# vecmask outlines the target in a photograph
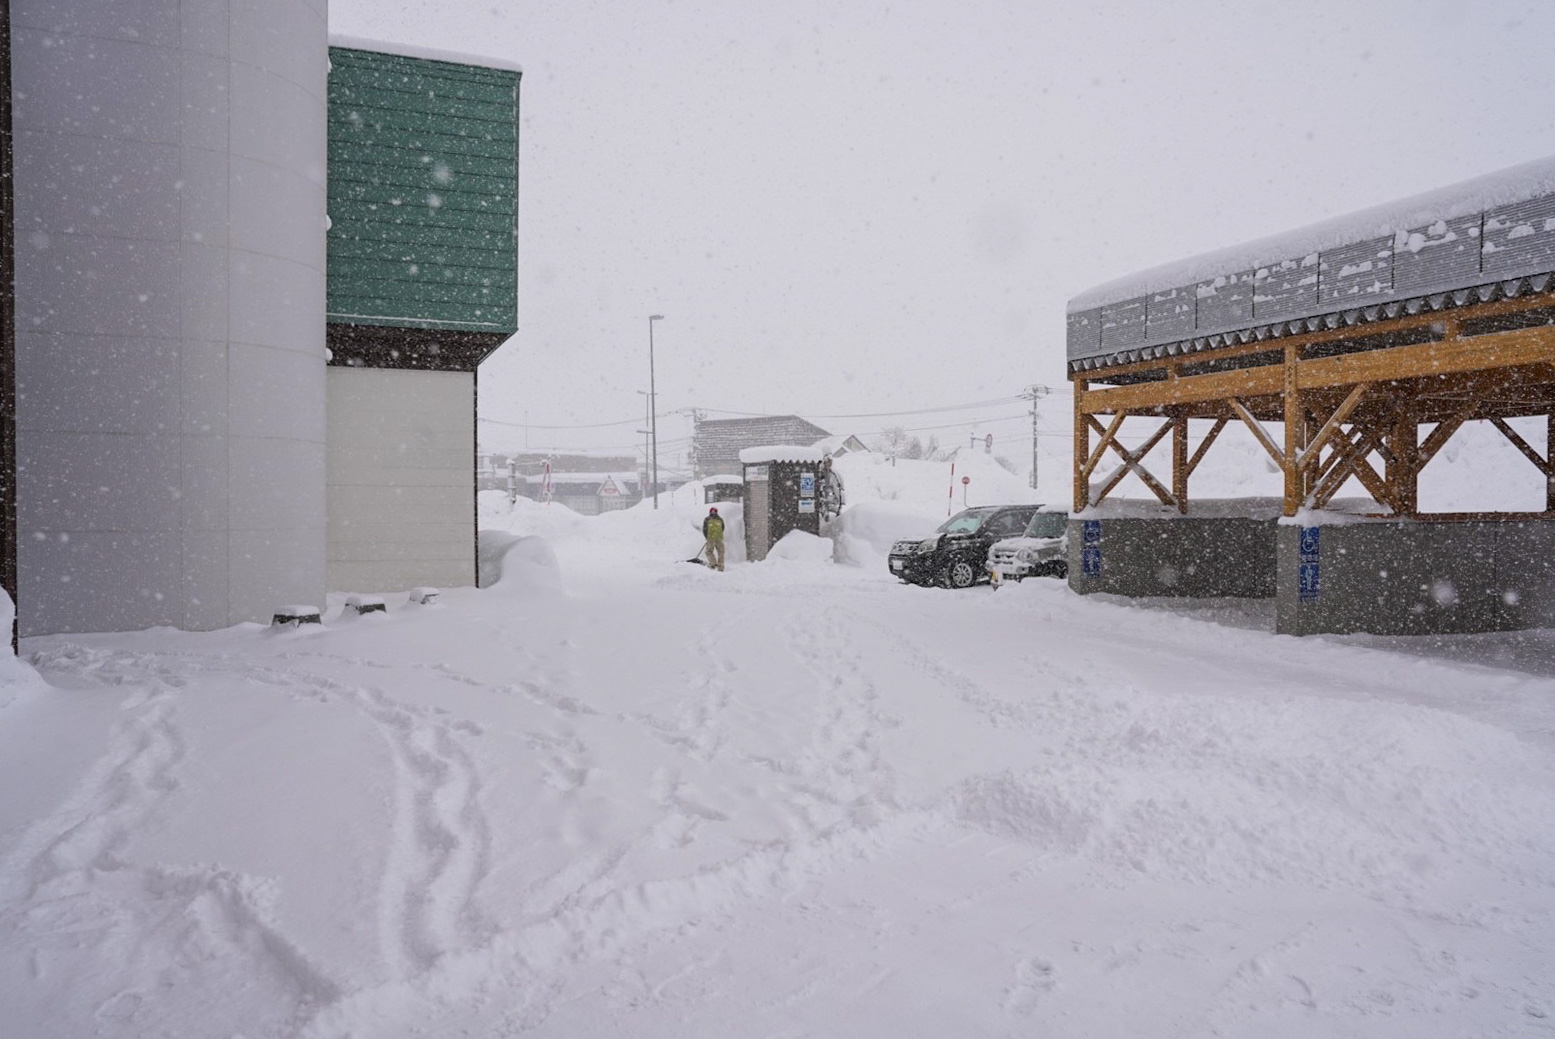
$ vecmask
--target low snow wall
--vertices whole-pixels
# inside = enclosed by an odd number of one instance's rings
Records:
[[[1101,592],[1129,596],[1147,596],[1272,598],[1276,593],[1275,518],[1189,516],[1169,518],[1131,518],[1071,519],[1068,526],[1068,580],[1072,590],[1084,594]]]
[[[1278,581],[1276,632],[1293,635],[1365,632],[1390,635],[1475,633],[1555,626],[1555,520],[1516,520],[1481,522],[1401,520],[1312,527],[1281,525],[1276,536]]]

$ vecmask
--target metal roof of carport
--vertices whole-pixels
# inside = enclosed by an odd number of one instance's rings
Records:
[[[1452,307],[1545,290],[1555,269],[1555,158],[1547,158],[1277,235],[1153,268],[1100,286],[1073,297],[1068,306],[1068,356],[1071,371],[1085,370]]]

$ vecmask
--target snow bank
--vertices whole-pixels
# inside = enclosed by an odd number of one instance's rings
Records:
[[[886,556],[896,540],[928,537],[944,519],[944,515],[926,507],[890,501],[864,500],[847,507],[827,525],[825,533],[841,546],[844,542],[854,544],[878,557]]]
[[[992,456],[979,452],[964,452],[954,462],[896,459],[877,453],[855,453],[833,459],[833,467],[842,477],[849,506],[873,500],[896,503],[925,511],[924,515],[937,515],[936,524],[946,518],[948,505],[953,512],[968,506],[1036,503],[1041,500],[1023,477],[1005,470]],[[962,485],[962,477],[970,477],[970,483]]]
[[[766,558],[770,560],[808,564],[819,564],[833,562],[834,545],[829,539],[798,530],[792,530],[772,546]]]
[[[479,567],[478,584],[482,589],[498,587],[507,592],[552,593],[561,591],[561,570],[556,553],[545,539],[537,536],[521,536],[497,530],[480,530],[478,537]]]
[[[0,588],[0,636],[4,641],[4,647],[0,649],[0,709],[5,707],[16,700],[24,691],[42,689],[43,682],[32,668],[17,659],[10,646],[10,635],[15,617],[14,605],[7,592]]]

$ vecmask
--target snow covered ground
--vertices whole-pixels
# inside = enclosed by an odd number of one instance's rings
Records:
[[[1079,598],[1053,580],[957,592],[900,586],[869,553],[874,540],[944,518],[943,466],[917,483],[865,459],[848,475],[856,565],[825,562],[803,547],[720,574],[690,564],[702,510],[691,494],[599,518],[483,495],[483,526],[516,535],[502,583],[418,607],[390,594],[388,614],[346,619],[332,602],[323,628],[276,634],[262,627],[31,639],[0,667],[0,1018],[5,1036],[556,1036],[1032,1036],[1442,1037],[1555,1035],[1555,631],[1424,640],[1275,638],[1260,603],[1139,604]]]

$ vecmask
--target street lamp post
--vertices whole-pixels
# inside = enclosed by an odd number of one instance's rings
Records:
[[[657,418],[656,391],[654,363],[653,330],[654,322],[663,320],[663,315],[655,314],[648,317],[650,348],[650,385],[649,398],[651,415],[650,424],[652,467],[651,477],[653,488],[654,509],[658,508],[658,496],[659,485],[658,476],[656,422]]]

